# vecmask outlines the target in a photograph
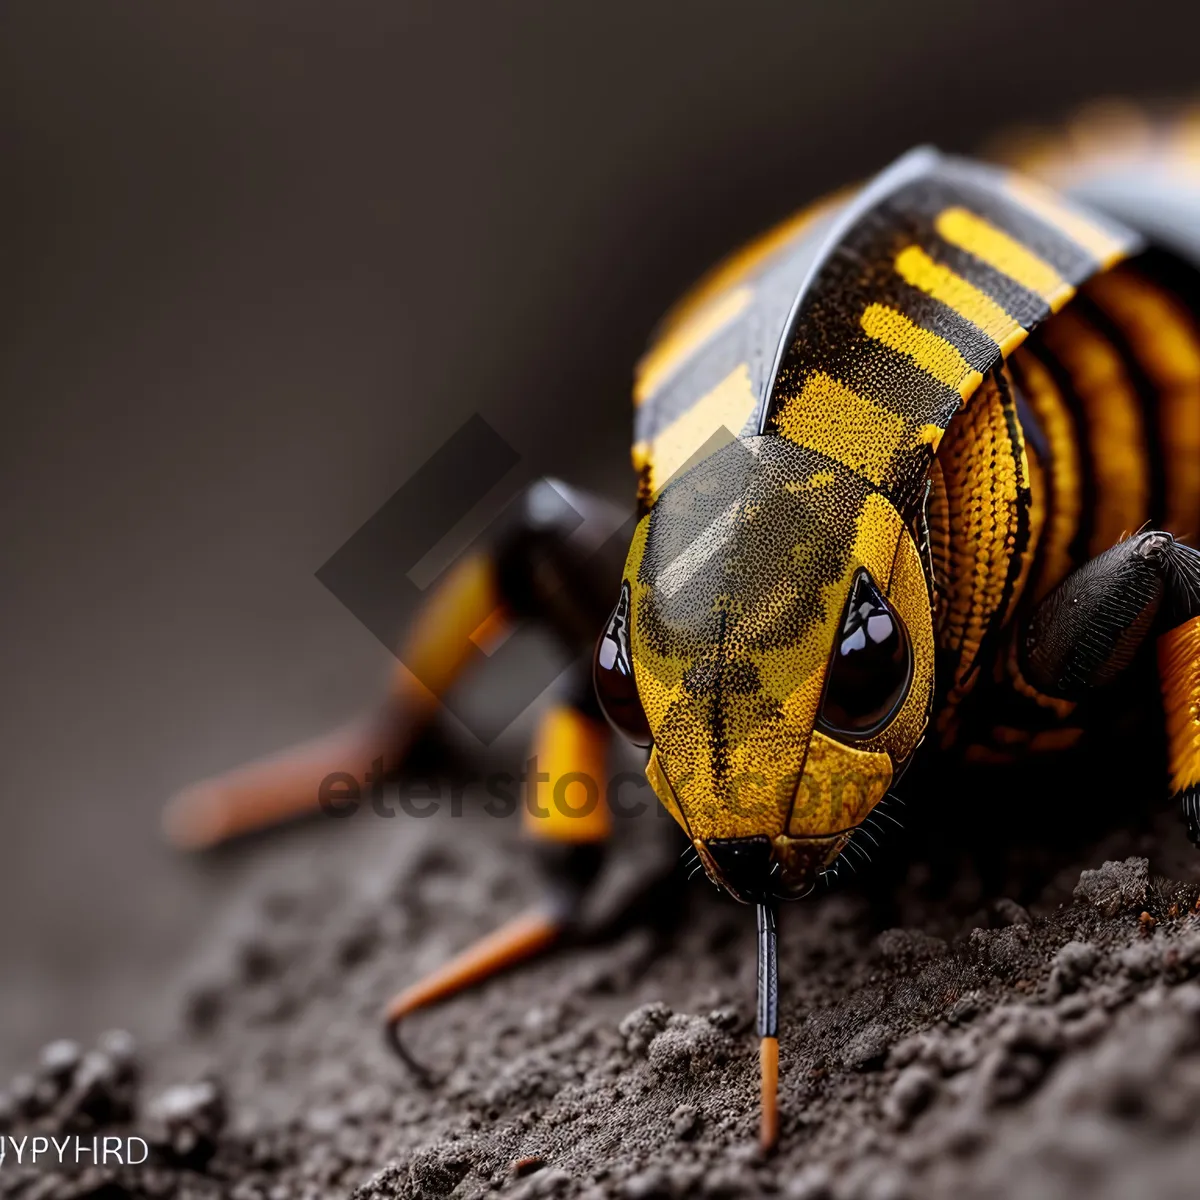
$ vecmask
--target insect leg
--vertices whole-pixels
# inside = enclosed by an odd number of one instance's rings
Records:
[[[392,999],[383,1013],[388,1041],[399,1056],[426,1080],[430,1073],[412,1056],[399,1036],[400,1023],[413,1012],[455,994],[549,948],[574,931],[586,893],[598,873],[613,821],[605,798],[606,760],[611,734],[590,696],[590,680],[587,690],[581,685],[571,703],[555,704],[540,718],[532,752],[538,768],[523,813],[524,833],[532,843],[545,880],[542,902],[522,913]]]
[[[1181,806],[1190,840],[1200,847],[1200,616],[1196,616],[1170,630],[1160,637],[1158,644],[1158,670],[1164,705],[1168,759],[1168,785],[1172,799]]]
[[[1191,841],[1200,845],[1200,554],[1163,532],[1151,531],[1134,536],[1080,567],[1041,602],[1029,621],[1023,645],[1023,670],[1029,682],[1046,694],[1075,701],[1118,677],[1152,635],[1157,635],[1157,661],[1167,732],[1169,785],[1172,797],[1181,804]]]
[[[1022,669],[1028,681],[1046,695],[1076,701],[1121,676],[1158,623],[1164,600],[1170,597],[1173,582],[1170,560],[1176,549],[1187,552],[1169,534],[1151,531],[1131,537],[1080,566],[1039,603],[1028,620],[1022,645]]]
[[[484,657],[483,650],[502,638],[514,620],[531,619],[549,628],[573,651],[590,648],[607,613],[609,591],[603,578],[607,564],[595,551],[595,526],[609,533],[618,522],[596,498],[544,480],[530,486],[517,506],[513,521],[490,549],[471,554],[458,563],[433,590],[407,632],[386,698],[369,713],[341,729],[186,788],[170,801],[162,818],[169,841],[187,850],[205,848],[319,809],[322,782],[337,774],[350,775],[362,786],[367,771],[381,759],[389,770],[398,768],[437,711],[439,697]]]

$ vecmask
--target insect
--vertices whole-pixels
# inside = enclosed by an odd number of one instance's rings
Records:
[[[602,779],[613,729],[646,752],[646,778],[716,884],[758,910],[763,1145],[778,1138],[776,901],[804,895],[831,870],[926,741],[932,750],[990,763],[1075,744],[1132,685],[1137,664],[1155,660],[1166,725],[1168,787],[1200,842],[1200,554],[1187,543],[1200,528],[1200,177],[1185,173],[1189,145],[1200,164],[1200,120],[1194,114],[1157,124],[1114,150],[1081,135],[1027,157],[1037,174],[1061,180],[1063,192],[1014,171],[916,149],[868,182],[807,209],[717,267],[666,318],[636,372],[633,458],[639,477],[637,514],[617,595],[600,588],[590,561],[537,485],[510,535],[449,571],[411,630],[390,697],[372,717],[327,738],[187,790],[167,809],[167,831],[178,844],[204,846],[314,806],[322,777],[404,752],[436,709],[438,696],[480,657],[479,647],[519,620],[538,620],[592,663],[539,719],[536,752],[546,776]],[[400,1023],[411,1013],[567,937],[601,861],[613,816],[602,801],[583,812],[547,807],[523,818],[547,880],[547,900],[393,999],[384,1017],[401,1056]]]

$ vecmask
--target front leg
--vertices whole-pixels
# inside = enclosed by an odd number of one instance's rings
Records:
[[[544,881],[544,892],[540,901],[394,997],[385,1008],[384,1019],[388,1041],[399,1057],[422,1078],[429,1079],[428,1070],[411,1054],[400,1035],[400,1025],[410,1015],[546,951],[576,931],[586,896],[598,873],[612,829],[612,817],[605,794],[606,762],[612,733],[596,706],[589,673],[580,676],[572,697],[549,708],[540,718],[533,746],[533,759],[539,769],[535,778],[528,779],[529,792],[523,813],[524,831],[535,850]]]
[[[486,660],[517,622],[528,620],[551,633],[571,655],[589,651],[608,612],[613,578],[619,578],[620,563],[608,561],[619,538],[595,545],[618,519],[598,497],[543,480],[530,486],[493,543],[464,557],[433,586],[401,644],[388,695],[363,716],[330,733],[186,788],[169,802],[162,821],[169,841],[182,848],[202,849],[319,809],[323,781],[337,775],[349,778],[366,788],[372,771],[398,769],[437,712],[442,695]]]
[[[1158,669],[1167,729],[1169,785],[1172,797],[1182,805],[1190,840],[1200,845],[1200,554],[1162,531],[1148,531],[1130,538],[1079,567],[1039,604],[1030,618],[1022,645],[1022,669],[1027,681],[1047,695],[1077,702],[1122,675],[1150,636],[1158,635]]]

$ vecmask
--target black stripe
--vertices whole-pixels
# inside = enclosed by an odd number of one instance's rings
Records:
[[[1089,557],[1088,549],[1095,522],[1095,507],[1097,492],[1095,469],[1088,429],[1087,415],[1068,371],[1046,347],[1042,338],[1035,336],[1028,340],[1023,348],[1045,368],[1057,388],[1071,418],[1075,433],[1075,443],[1080,457],[1080,512],[1075,533],[1069,547],[1069,553],[1074,565],[1078,566]]]
[[[1028,547],[1030,532],[1030,510],[1031,502],[1029,477],[1018,479],[1017,525],[1013,554],[997,615],[997,621],[1001,621],[1012,601],[1017,580],[1021,572],[1023,556]],[[1015,396],[1006,373],[1002,368],[995,371],[995,379],[1002,398],[1002,406],[1015,464],[1019,472],[1022,459],[1022,435]]]
[[[903,418],[915,429],[927,423],[936,423],[944,427],[962,403],[959,392],[939,382],[919,367],[913,359],[874,340],[861,333],[837,347],[819,364],[819,369],[884,410]],[[783,382],[776,392],[776,404],[772,408],[772,428],[781,405],[799,394],[804,384],[818,367],[790,364],[780,376]],[[920,405],[913,403],[912,396],[920,396]],[[886,381],[887,387],[880,387],[881,381]]]
[[[696,349],[688,360],[676,369],[660,389],[634,411],[634,436],[636,442],[648,442],[680,416],[688,411],[744,361],[748,341],[746,321],[744,315]],[[736,436],[741,429],[730,431]]]
[[[757,413],[782,330],[799,289],[814,240],[822,233],[822,222],[779,253],[783,255],[746,283],[754,289],[746,310],[692,351],[691,356],[666,378],[657,390],[634,411],[634,441],[648,441],[689,410],[742,363],[747,365],[752,391],[758,400]]]
[[[914,211],[918,211],[931,223],[948,207],[963,207],[1011,237],[1052,267],[1070,283],[1078,283],[1095,273],[1097,263],[1089,252],[1066,234],[1035,215],[1008,191],[1004,174],[984,165],[950,159],[942,161],[939,178],[923,182],[925,186],[906,193],[904,198]],[[1100,223],[1089,211],[1088,218]],[[1114,230],[1114,239],[1121,235]]]
[[[1046,319],[1050,314],[1050,308],[1045,299],[966,251],[939,240],[929,248],[930,257],[949,268],[990,297],[1024,328],[1028,329]]]
[[[934,230],[938,214],[960,205],[998,227],[1055,267],[1068,283],[1077,285],[1094,272],[1097,263],[1074,240],[1027,213],[1005,189],[1005,178],[999,172],[926,154],[901,161],[916,177],[905,178],[903,168],[876,181],[849,208],[852,224],[838,232],[836,245],[826,250],[813,279],[791,310],[761,428],[765,431],[777,431],[776,416],[813,370],[826,370],[859,392],[902,413],[913,426],[939,423],[957,404],[947,400],[946,388],[927,376],[912,388],[897,373],[896,362],[905,357],[894,353],[889,363],[877,356],[859,368],[852,367],[853,357],[869,348],[861,333],[861,317],[870,303],[889,305],[954,345],[977,371],[987,374],[1002,359],[997,343],[948,307],[901,281],[894,266],[898,253],[915,245],[981,289],[1025,328],[1032,328],[1050,313],[1044,300],[974,257],[944,243]],[[905,520],[913,518],[914,493],[896,499]],[[870,379],[866,386],[855,381],[853,371]]]
[[[1018,496],[1016,505],[1017,519],[1012,555],[1003,586],[1001,598],[982,635],[975,657],[975,664],[989,663],[993,644],[1004,623],[1006,614],[1014,596],[1017,581],[1020,575],[1030,536],[1030,509],[1029,478],[1018,476],[1017,485]],[[1019,471],[1021,460],[1021,432],[1016,410],[1015,399],[1005,372],[998,368],[992,375],[999,392],[1013,459]]]
[[[1045,484],[1043,531],[1051,524],[1057,515],[1059,497],[1056,489],[1051,482],[1053,469],[1052,452],[1043,428],[1032,409],[1027,398],[1029,390],[1023,367],[1022,356],[1018,353],[1008,360],[1008,365],[1017,414],[1023,428],[1027,446],[1032,446],[1038,458]],[[1046,541],[1043,535],[1039,540],[1027,579],[1031,583],[1036,582],[1040,577],[1044,568]],[[1030,597],[1025,596],[1025,606],[1029,607],[1032,602]]]
[[[968,199],[968,207],[1011,236],[1053,267],[1070,283],[1077,284],[1094,273],[1098,264],[1092,255],[1076,241],[1023,206],[1018,196],[1009,196],[1004,173],[991,168],[967,167],[957,161],[947,163],[946,174]],[[1111,233],[1116,241],[1129,240],[1129,231],[1116,228],[1093,211],[1084,214],[1090,222]],[[995,190],[981,184],[980,176],[990,176],[995,185]],[[1065,206],[1071,207],[1065,199],[1058,197]]]
[[[888,294],[894,306],[916,324],[936,334],[954,346],[974,370],[985,373],[995,366],[1000,357],[1000,346],[987,334],[948,305],[935,299],[896,276]]]

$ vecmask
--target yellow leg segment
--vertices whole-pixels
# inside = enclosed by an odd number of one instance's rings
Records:
[[[1200,617],[1196,617],[1162,635],[1158,641],[1157,654],[1167,736],[1168,778],[1171,795],[1182,802],[1191,840],[1200,844]]]
[[[611,834],[612,820],[606,797],[607,774],[606,766],[611,734],[606,724],[567,705],[558,705],[548,710],[539,723],[534,742],[537,778],[529,780],[530,795],[523,811],[524,829],[527,835],[538,841],[579,844],[605,841]]]
[[[532,908],[483,938],[432,973],[395,996],[387,1005],[384,1014],[385,1027],[390,1044],[399,1057],[420,1076],[428,1077],[427,1069],[411,1056],[399,1036],[399,1025],[404,1018],[413,1012],[457,993],[543,951],[557,941],[562,929],[561,919],[554,914]]]

